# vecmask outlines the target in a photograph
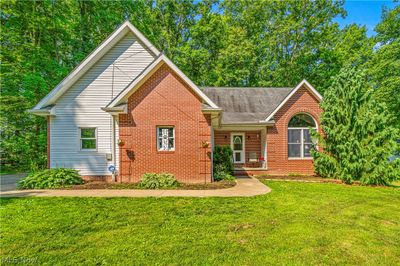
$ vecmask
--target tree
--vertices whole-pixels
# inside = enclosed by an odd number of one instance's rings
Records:
[[[353,68],[344,68],[333,81],[331,86],[327,91],[321,106],[323,110],[321,117],[323,135],[313,134],[319,138],[318,146],[323,150],[313,152],[315,172],[323,177],[340,179],[347,183],[359,181],[363,184],[380,185],[387,185],[400,177],[400,159],[390,162],[388,160],[396,148],[396,140],[399,136],[399,130],[390,125],[393,118],[388,112],[385,105],[376,101],[373,95],[373,89],[367,81],[365,73]]]
[[[386,103],[389,112],[397,118],[391,122],[400,129],[400,5],[391,10],[383,9],[382,20],[375,28],[377,32],[376,41],[378,47],[374,53],[372,58],[366,66],[376,89],[374,95],[378,101]]]

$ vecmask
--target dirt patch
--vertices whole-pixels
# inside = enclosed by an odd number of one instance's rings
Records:
[[[139,187],[138,183],[110,183],[98,181],[90,181],[80,185],[75,185],[66,189],[74,190],[97,189],[144,189]],[[236,181],[227,181],[223,180],[221,181],[205,184],[191,184],[181,183],[178,187],[172,188],[166,188],[173,190],[200,190],[221,189],[228,188],[232,187],[236,185]]]

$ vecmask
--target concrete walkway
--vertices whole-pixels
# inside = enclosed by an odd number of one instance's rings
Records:
[[[247,197],[265,194],[271,192],[270,188],[266,186],[257,179],[253,178],[241,177],[243,178],[237,178],[237,185],[231,188],[210,190],[140,190],[118,189],[104,189],[82,190],[52,190],[48,189],[38,190],[21,190],[1,191],[0,196],[3,197],[25,197],[29,196],[50,197]]]

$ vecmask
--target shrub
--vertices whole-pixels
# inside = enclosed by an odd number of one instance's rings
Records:
[[[232,149],[228,146],[216,146],[214,150],[213,157],[213,173],[214,180],[218,181],[219,180],[225,180],[234,179],[233,174],[234,168],[232,160],[232,156],[233,154]]]
[[[138,186],[142,188],[153,189],[166,188],[177,187],[179,184],[174,175],[167,173],[145,173],[142,177],[140,182]]]
[[[321,116],[321,123],[324,134],[317,134],[314,130],[313,135],[318,138],[318,146],[322,149],[313,152],[315,172],[322,177],[337,178],[347,183],[359,182],[366,185],[387,185],[400,178],[400,160],[389,161],[389,158],[397,148],[396,141],[399,137],[400,133],[398,129],[392,126],[394,118],[387,112],[387,108],[373,97],[374,89],[369,85],[366,75],[353,68],[343,68],[333,81],[331,87],[327,90],[321,106],[323,112]]]
[[[225,167],[222,165],[218,165],[214,167],[214,172],[213,177],[214,181],[218,181],[222,180],[231,181],[235,180],[235,179],[230,173],[226,172]]]
[[[36,172],[30,174],[26,177],[18,182],[18,187],[22,189],[37,189],[54,188],[58,188],[67,187],[73,185],[81,184],[84,182],[80,175],[79,175],[77,170],[62,168],[57,168],[55,169],[47,169]]]

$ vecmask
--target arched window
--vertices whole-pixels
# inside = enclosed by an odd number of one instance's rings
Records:
[[[309,130],[310,127],[316,129],[316,124],[313,118],[309,115],[301,113],[293,116],[289,122],[288,127],[288,158],[311,158],[311,151],[313,144]]]

